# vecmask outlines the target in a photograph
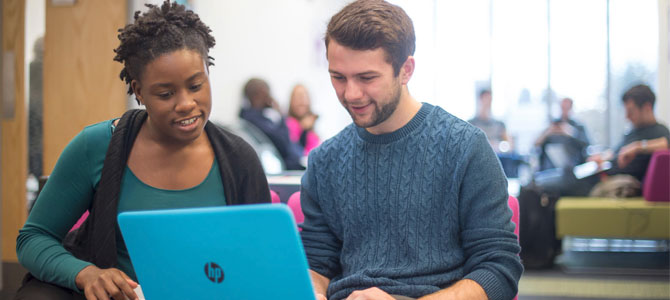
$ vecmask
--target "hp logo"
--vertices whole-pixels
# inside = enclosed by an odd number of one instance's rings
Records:
[[[204,270],[205,274],[209,280],[215,283],[220,283],[222,282],[224,278],[224,274],[223,270],[220,266],[213,262],[210,262],[205,264]]]

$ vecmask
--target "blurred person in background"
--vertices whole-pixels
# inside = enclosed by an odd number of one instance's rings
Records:
[[[318,136],[314,131],[314,126],[318,116],[311,111],[311,102],[309,94],[305,86],[298,83],[293,89],[290,98],[288,116],[286,121],[289,131],[289,135],[292,142],[297,143],[303,147],[303,155],[307,156],[311,150],[320,144],[320,140]]]
[[[479,94],[477,104],[477,112],[474,118],[470,119],[468,122],[477,127],[483,130],[487,137],[490,144],[496,153],[509,152],[512,150],[513,146],[511,139],[507,133],[505,124],[501,121],[497,120],[493,118],[491,109],[492,105],[492,92],[488,89],[484,89]]]
[[[277,149],[283,160],[287,170],[305,170],[304,166],[301,164],[302,150],[298,144],[292,142],[289,136],[289,129],[276,101],[271,95],[269,86],[266,81],[258,78],[251,78],[245,85],[243,91],[245,98],[247,102],[240,112],[240,117],[260,129],[272,142]]]
[[[645,175],[653,152],[659,150],[668,149],[670,144],[670,133],[667,127],[657,122],[654,113],[655,95],[649,86],[641,84],[632,87],[623,94],[622,99],[625,108],[626,118],[631,122],[633,129],[623,137],[623,141],[617,149],[613,152],[609,151],[589,157],[588,160],[598,162],[601,166],[604,161],[611,161],[613,167],[606,173],[609,175],[626,174],[631,176],[640,181],[643,181]]]
[[[573,167],[584,162],[587,156],[586,149],[590,143],[584,126],[572,117],[573,100],[570,98],[563,98],[560,103],[561,114],[559,118],[552,121],[549,127],[539,136],[535,142],[535,146],[540,149],[540,170],[542,170],[559,167]],[[564,154],[562,159],[557,158],[551,160],[548,153],[554,145]]]

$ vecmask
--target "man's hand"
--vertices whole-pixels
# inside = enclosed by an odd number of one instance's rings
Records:
[[[639,141],[635,141],[622,147],[619,152],[617,159],[617,163],[620,168],[626,167],[635,157],[641,150],[641,146]]]
[[[316,300],[327,300],[326,296],[320,293],[316,293],[315,296],[316,296]]]
[[[417,300],[442,300],[446,299],[453,300],[451,299],[487,300],[488,296],[482,287],[476,282],[472,280],[468,279],[462,279],[451,286],[445,289],[439,291],[435,293],[424,296]]]
[[[116,300],[139,299],[133,290],[139,285],[132,280],[123,272],[115,268],[101,269],[92,265],[85,268],[78,273],[75,279],[76,286],[83,290],[87,300],[107,300],[112,299]]]
[[[327,290],[330,280],[326,277],[312,270],[309,270],[310,275],[314,289],[316,300],[327,300],[326,294]]]
[[[364,290],[355,291],[349,295],[345,300],[394,300],[394,298],[387,293],[376,287],[375,287]]]
[[[614,154],[611,150],[607,150],[606,152],[594,154],[590,156],[585,160],[588,161],[594,161],[599,165],[597,166],[602,167],[602,165],[605,161],[609,161],[613,159]]]

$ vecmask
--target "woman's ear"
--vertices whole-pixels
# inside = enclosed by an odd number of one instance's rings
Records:
[[[134,79],[133,79],[130,84],[134,94],[135,94],[135,96],[140,105],[143,105],[143,98],[141,92],[141,83],[138,81]]]

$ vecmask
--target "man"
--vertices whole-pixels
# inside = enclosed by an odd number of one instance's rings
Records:
[[[245,84],[244,91],[245,98],[249,101],[249,106],[241,108],[240,117],[254,125],[264,133],[272,142],[283,159],[286,169],[291,170],[305,170],[300,162],[302,150],[299,145],[295,144],[290,140],[288,128],[284,119],[279,110],[278,105],[271,95],[269,86],[264,80],[256,78],[252,78]]]
[[[349,4],[330,19],[325,39],[331,82],[340,101],[354,122],[310,153],[307,171],[302,179],[301,203],[305,218],[301,234],[317,299],[443,299],[510,299],[515,296],[522,269],[518,256],[519,248],[507,202],[506,180],[496,157],[482,131],[434,106],[416,101],[409,93],[407,86],[415,67],[414,57],[415,39],[412,22],[401,8],[380,0],[362,0]]]
[[[633,124],[633,129],[625,135],[622,143],[614,152],[608,151],[590,156],[586,161],[596,161],[601,167],[605,161],[611,162],[611,168],[605,172],[608,176],[608,180],[603,180],[598,176],[591,176],[580,179],[576,178],[571,169],[558,170],[552,169],[544,171],[548,174],[559,174],[555,176],[548,176],[546,180],[536,176],[535,183],[545,190],[564,196],[594,196],[607,197],[624,185],[632,187],[631,192],[618,196],[638,196],[641,192],[638,184],[643,181],[653,152],[657,150],[668,149],[670,142],[670,133],[667,127],[657,122],[653,110],[655,102],[655,95],[647,85],[636,85],[625,92],[622,97],[626,113],[626,118]],[[613,176],[616,176],[615,180],[611,180]]]
[[[512,142],[506,131],[505,124],[501,121],[497,120],[492,117],[491,107],[492,99],[492,95],[490,90],[486,89],[479,93],[476,116],[468,121],[468,122],[484,131],[488,138],[490,144],[496,152],[509,152],[512,147]]]
[[[573,99],[569,98],[563,98],[560,103],[561,115],[559,119],[553,120],[551,124],[538,138],[535,143],[535,146],[540,148],[540,170],[555,168],[570,168],[575,166],[584,162],[586,158],[586,148],[590,143],[584,126],[572,118]],[[565,153],[565,157],[558,159],[549,159],[551,146],[558,147]]]
[[[622,97],[626,113],[626,117],[634,127],[629,133],[625,135],[621,145],[614,154],[610,152],[605,154],[592,156],[589,160],[601,162],[607,160],[612,160],[614,167],[607,173],[610,175],[625,174],[633,176],[639,181],[643,181],[652,153],[657,150],[668,149],[670,144],[670,133],[667,127],[658,123],[654,115],[653,109],[655,102],[655,96],[652,90],[646,85],[639,84],[626,91]]]

